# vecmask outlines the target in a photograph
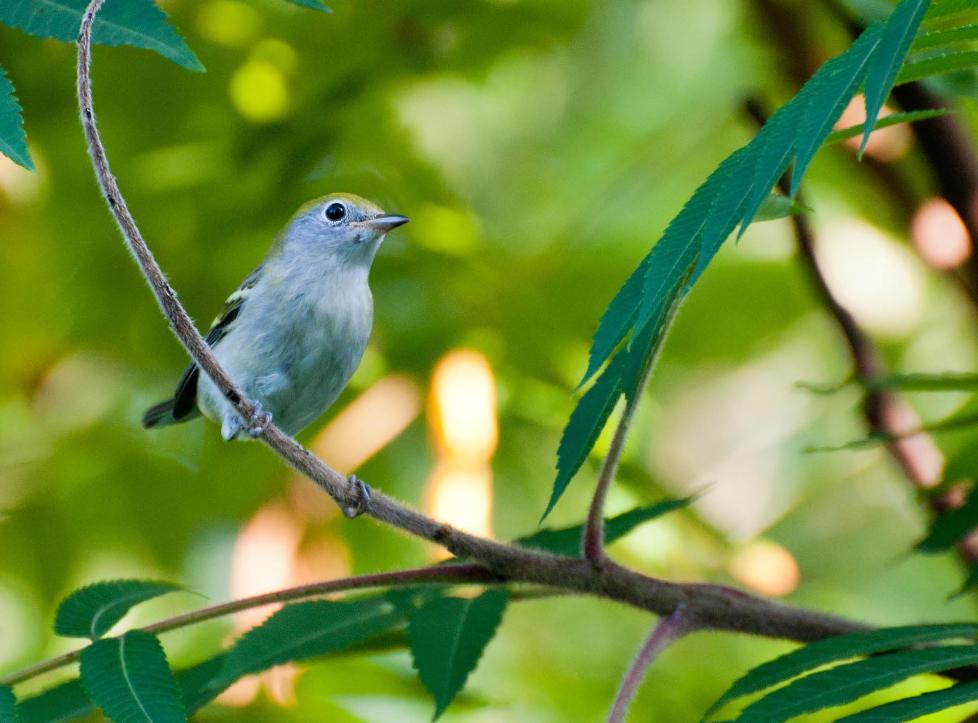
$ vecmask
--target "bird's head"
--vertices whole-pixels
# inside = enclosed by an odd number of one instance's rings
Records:
[[[399,215],[388,214],[372,202],[353,194],[335,193],[304,204],[293,218],[282,240],[286,246],[299,245],[306,255],[319,255],[323,252],[341,262],[354,265],[370,265],[384,236],[390,231],[408,222],[409,218]]]

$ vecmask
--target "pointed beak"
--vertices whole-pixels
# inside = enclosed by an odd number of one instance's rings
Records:
[[[383,233],[386,233],[409,222],[407,217],[399,215],[383,215],[368,220],[364,222],[367,226]]]

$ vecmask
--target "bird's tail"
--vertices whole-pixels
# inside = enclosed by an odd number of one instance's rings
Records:
[[[144,414],[142,420],[143,427],[149,429],[174,424],[178,421],[173,416],[174,402],[173,398],[159,403],[149,408]]]

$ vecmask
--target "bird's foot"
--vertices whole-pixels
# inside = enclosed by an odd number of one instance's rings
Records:
[[[371,490],[369,486],[354,475],[349,475],[346,480],[350,485],[357,488],[358,496],[356,503],[342,508],[343,513],[347,518],[352,519],[361,515],[368,510],[371,494]]]
[[[256,439],[262,435],[272,421],[272,414],[264,410],[259,402],[255,402],[254,409],[252,410],[251,419],[248,425],[247,430],[249,435],[252,439]]]

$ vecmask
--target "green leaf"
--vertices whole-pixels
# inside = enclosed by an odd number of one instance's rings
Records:
[[[803,214],[811,213],[812,209],[802,205],[790,197],[777,193],[771,193],[762,203],[754,218],[754,222],[763,222],[782,219]]]
[[[240,638],[228,653],[217,684],[226,687],[241,677],[292,661],[340,651],[379,635],[404,622],[404,615],[382,595],[349,602],[315,601],[287,605],[258,627],[253,629]]]
[[[814,86],[810,80],[794,98],[772,115],[750,145],[754,162],[752,171],[751,190],[745,201],[745,207],[740,223],[740,235],[743,235],[780,176],[784,173],[790,162],[798,144],[798,135],[797,130],[804,118]]]
[[[948,550],[970,533],[978,524],[978,491],[972,490],[966,501],[962,506],[939,515],[934,521],[927,535],[916,547],[919,552],[932,554]]]
[[[978,566],[972,566],[970,569],[966,578],[961,587],[951,598],[957,597],[975,588],[978,583]]]
[[[891,113],[877,122],[874,131],[901,124],[917,122],[947,115],[952,111],[942,108],[915,111]],[[827,137],[823,145],[827,146],[860,136],[864,130],[864,124],[852,126],[834,132]]]
[[[80,679],[76,678],[21,701],[18,707],[21,717],[21,723],[59,723],[63,721],[77,721],[93,712],[95,707],[82,687]]]
[[[914,720],[925,715],[945,710],[955,706],[978,700],[978,682],[970,682],[896,701],[839,719],[838,723],[845,721],[849,723],[897,723]]]
[[[208,704],[225,689],[214,683],[220,678],[226,661],[226,654],[222,653],[190,668],[177,672],[176,677],[185,709],[191,714]]]
[[[930,5],[930,0],[901,0],[883,27],[882,36],[879,44],[869,61],[866,80],[866,122],[860,154],[864,151],[872,131],[875,126],[881,109],[903,65],[910,47],[917,33],[924,16]]]
[[[843,665],[808,675],[772,692],[744,709],[737,721],[784,721],[800,715],[848,703],[872,692],[883,689],[918,674],[939,672],[978,662],[978,645],[956,645],[898,652]]]
[[[961,623],[953,624],[897,627],[856,633],[828,638],[812,643],[755,667],[735,682],[707,711],[705,718],[730,701],[778,685],[807,671],[836,661],[893,650],[923,643],[959,638],[978,638],[978,624]]]
[[[121,637],[98,640],[81,652],[81,682],[93,701],[116,723],[185,723],[187,717],[174,676],[168,666],[162,647],[155,636],[141,631],[130,631]]]
[[[5,155],[19,165],[29,170],[33,170],[34,166],[27,147],[26,136],[23,127],[21,108],[16,97],[13,86],[2,67],[0,67],[0,153]]]
[[[695,498],[689,497],[681,499],[667,499],[652,505],[636,508],[620,515],[605,520],[605,542],[610,544],[625,536],[641,524],[651,521],[671,512],[688,507]],[[514,543],[524,547],[528,547],[545,551],[560,555],[579,556],[581,552],[581,541],[585,525],[577,525],[572,527],[540,530],[533,534],[516,539]]]
[[[139,580],[115,580],[96,583],[76,590],[63,600],[57,610],[54,627],[56,633],[62,636],[99,638],[121,619],[135,605],[168,593],[179,591],[180,587],[171,583]]]
[[[909,62],[904,66],[896,80],[896,84],[904,84],[947,73],[964,70],[970,70],[978,66],[978,51],[967,50],[969,51],[951,51],[940,55],[932,56]]]
[[[790,184],[790,196],[795,196],[805,173],[814,157],[865,78],[869,61],[879,44],[883,28],[882,22],[865,29],[848,50],[824,63],[808,83],[811,87],[811,96],[799,125],[795,161]]]
[[[436,705],[434,717],[438,718],[448,707],[462,688],[471,672],[476,668],[485,648],[496,633],[508,602],[508,592],[501,590],[489,590],[475,598],[444,597],[431,601],[415,612],[410,621],[408,633],[413,662],[421,680],[434,697]]]
[[[80,679],[76,678],[20,702],[21,723],[59,723],[63,721],[76,721],[92,713],[96,709],[83,688]],[[176,672],[176,679],[185,708],[190,714],[212,701],[223,689],[212,684],[223,668],[225,655],[221,654],[192,667]]]
[[[622,394],[622,374],[627,355],[620,351],[594,383],[581,398],[572,413],[561,437],[557,455],[557,474],[550,499],[540,521],[549,515],[573,478],[586,459]]]
[[[596,373],[627,334],[633,324],[642,295],[644,282],[651,260],[651,254],[646,256],[625,282],[610,303],[600,320],[591,345],[587,369],[579,385],[579,389]]]
[[[970,24],[962,26],[937,30],[921,34],[917,37],[912,46],[913,50],[927,49],[945,46],[957,42],[978,41],[978,24]]]
[[[107,0],[95,20],[93,27],[93,39],[95,43],[112,46],[127,45],[150,50],[187,69],[200,72],[205,70],[197,57],[175,30],[167,23],[165,14],[150,0]],[[84,10],[89,0],[3,0],[0,4],[0,22],[38,37],[74,42],[77,38]]]
[[[6,686],[0,686],[0,720],[3,723],[20,723],[21,719],[18,712],[17,702],[12,690]]]
[[[975,0],[935,0],[927,14],[928,21],[950,16],[959,13],[978,9],[976,7]]]
[[[306,8],[317,10],[324,12],[331,13],[332,11],[329,7],[325,6],[320,0],[286,0],[295,5]]]

